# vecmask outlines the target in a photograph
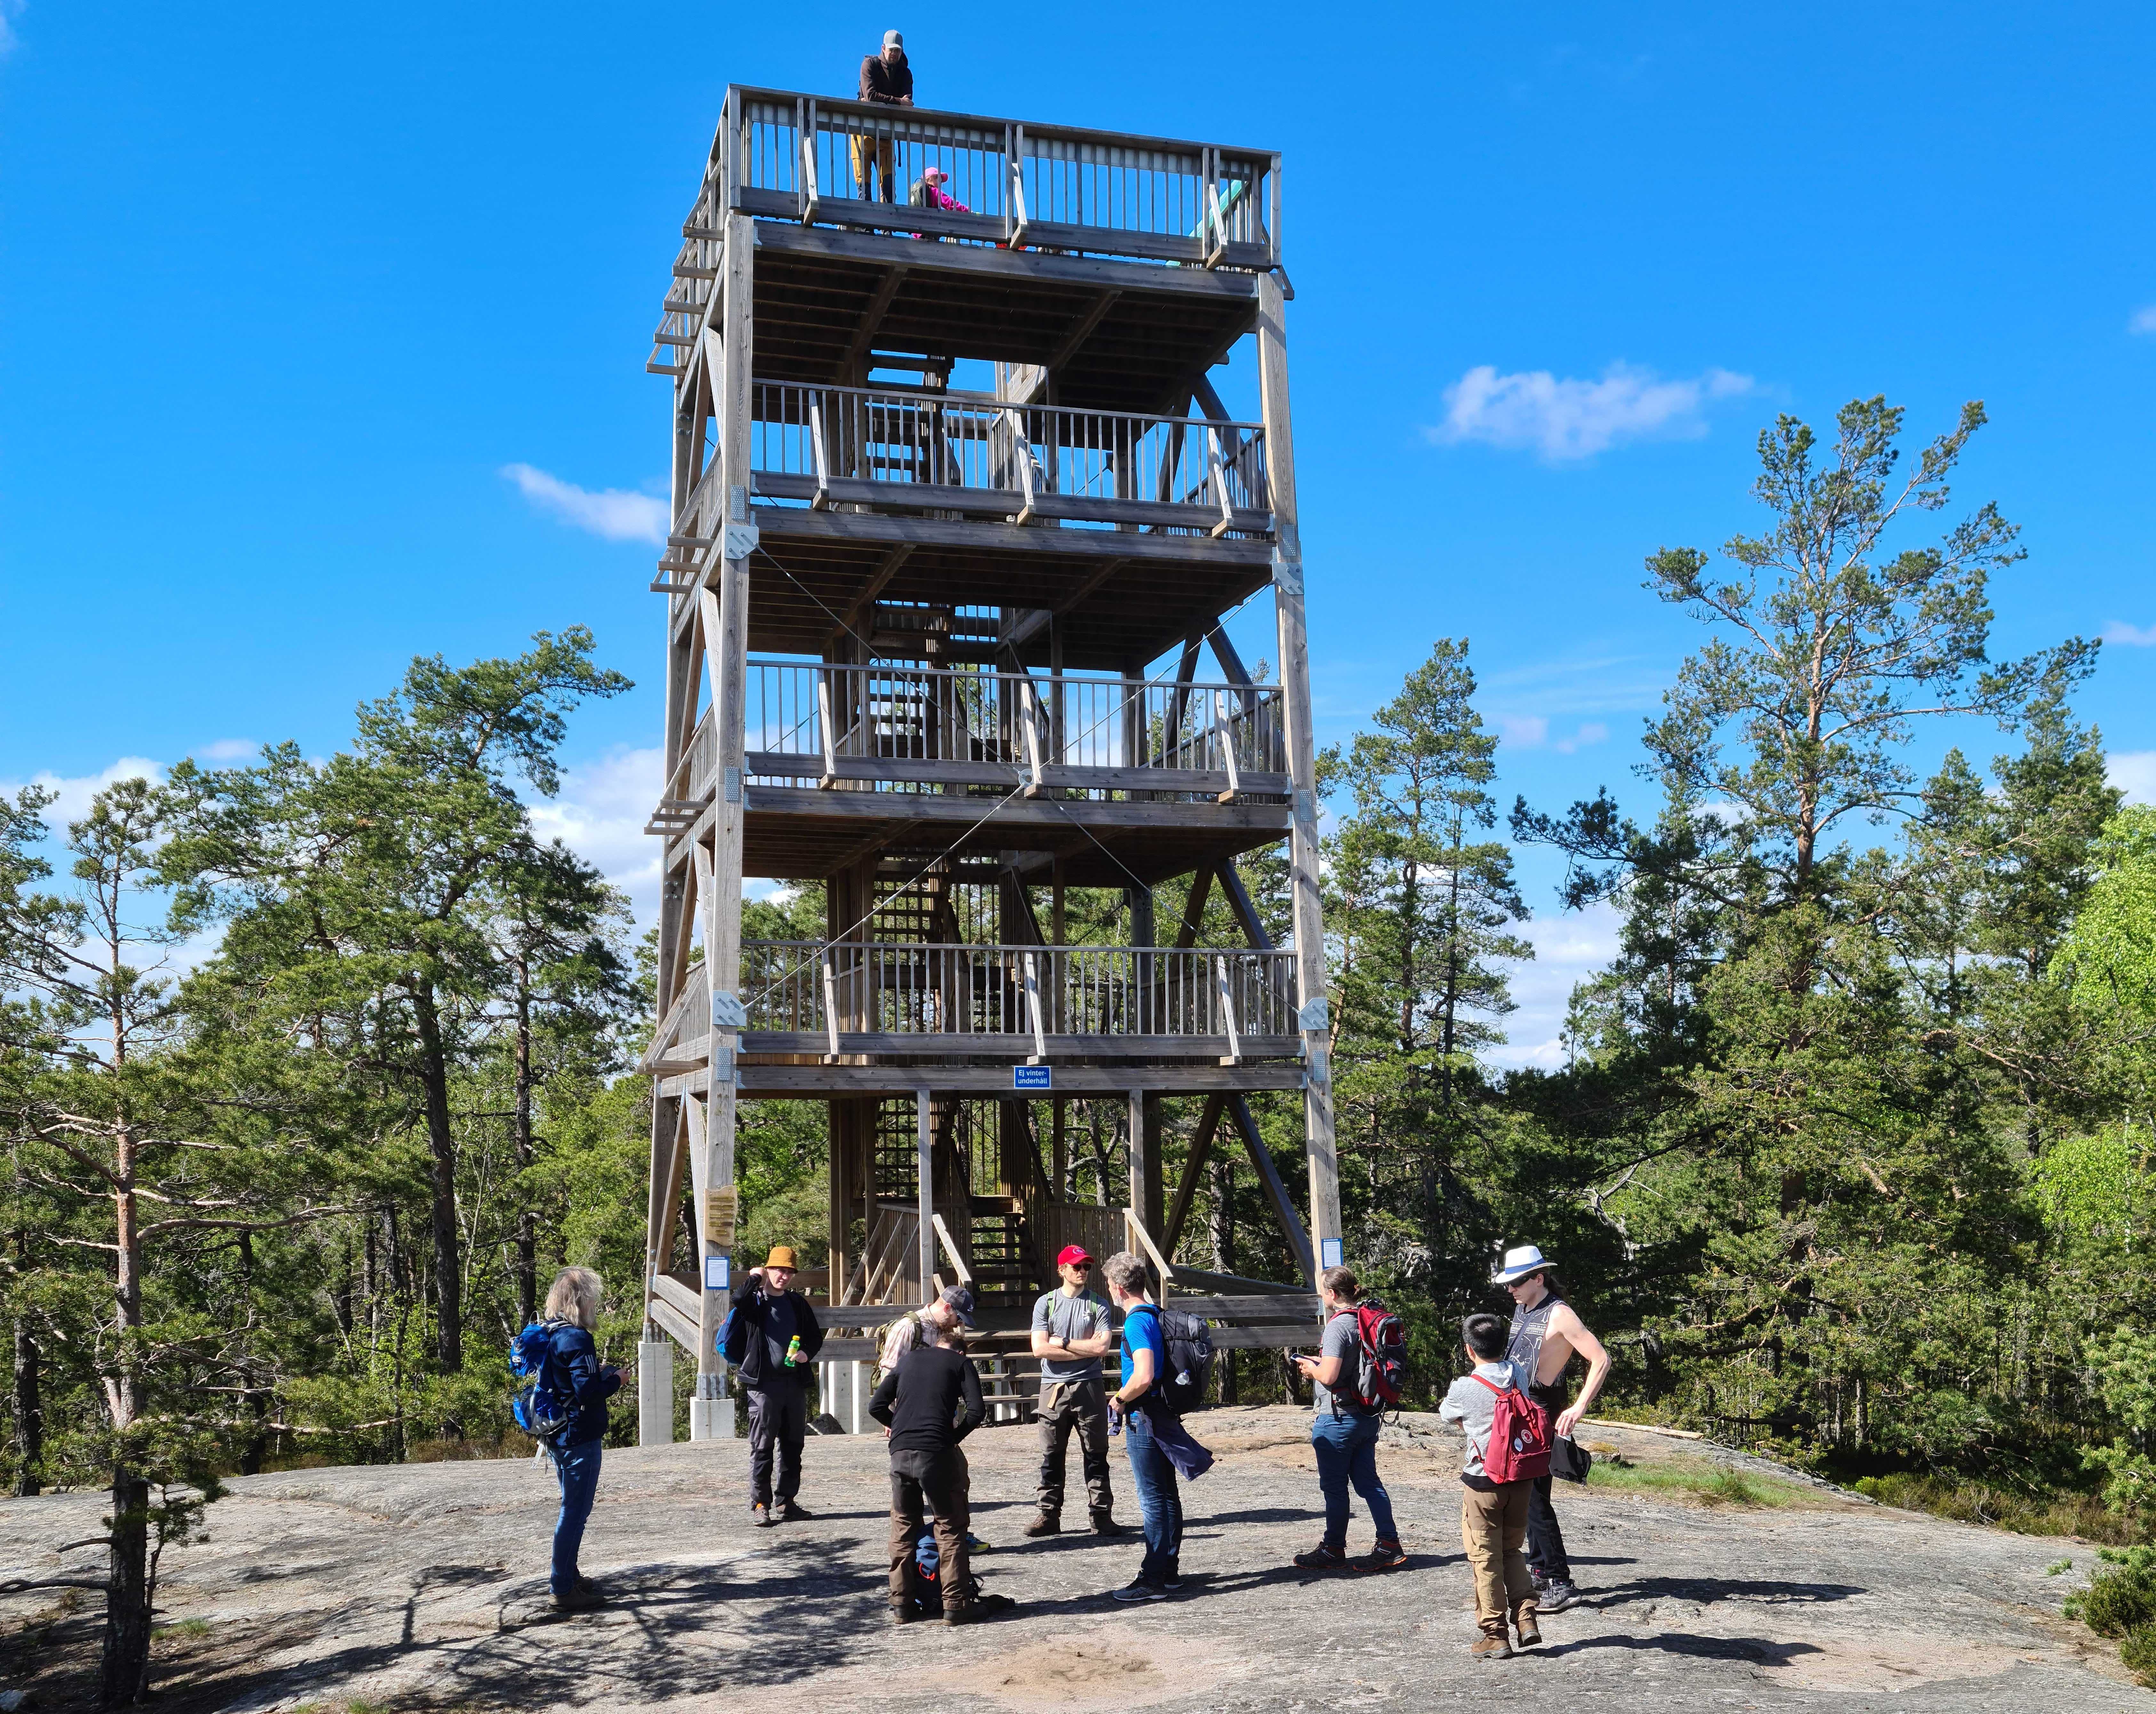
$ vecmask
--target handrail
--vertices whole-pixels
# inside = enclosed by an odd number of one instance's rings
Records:
[[[1159,1277],[1161,1284],[1161,1300],[1164,1304],[1175,1278],[1173,1266],[1162,1255],[1135,1209],[1127,1207],[1122,1209],[1127,1241],[1132,1241],[1132,1247],[1142,1251],[1151,1261]]]
[[[1268,151],[921,108],[901,108],[752,86],[731,85],[707,170],[684,231],[692,239],[717,231],[728,208],[796,223],[859,226],[1015,249],[1032,245],[1183,265],[1265,269],[1280,266],[1280,156]],[[906,190],[930,165],[944,170],[944,189],[961,211],[910,206]]]
[[[1137,526],[1219,538],[1229,533],[1264,534],[1272,528],[1263,423],[1011,403],[983,395],[760,380],[752,383],[749,464],[759,503],[824,510],[835,504],[906,504],[995,516],[1021,523]]]
[[[933,1229],[941,1248],[950,1261],[960,1285],[970,1287],[973,1283],[973,1276],[939,1211],[932,1215]]]

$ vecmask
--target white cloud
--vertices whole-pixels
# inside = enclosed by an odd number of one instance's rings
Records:
[[[67,824],[85,817],[95,794],[119,780],[130,778],[162,779],[165,771],[164,765],[137,756],[121,758],[97,773],[73,777],[62,777],[49,770],[41,771],[27,780],[0,780],[0,793],[13,798],[26,784],[55,794],[54,801],[42,812],[43,819],[56,839],[64,838]]]
[[[1482,1057],[1500,1068],[1557,1069],[1566,1062],[1563,1032],[1573,988],[1607,966],[1617,956],[1621,916],[1614,906],[1600,902],[1579,911],[1535,919],[1517,926],[1516,931],[1536,948],[1535,961],[1514,967],[1509,973],[1511,993],[1517,1008],[1502,1021],[1508,1041]]]
[[[501,475],[516,484],[526,498],[540,509],[553,513],[575,526],[612,541],[640,540],[662,545],[668,532],[668,505],[663,498],[624,490],[588,490],[524,463],[503,466]]]
[[[2112,620],[2106,625],[2102,634],[2102,640],[2107,643],[2125,646],[2156,646],[2156,624],[2144,627],[2138,627],[2123,621]]]
[[[2138,335],[2156,335],[2156,303],[2138,310],[2129,320],[2128,327],[2130,332]]]
[[[1500,374],[1492,365],[1476,366],[1445,391],[1446,418],[1425,432],[1437,444],[1479,442],[1508,449],[1531,449],[1552,463],[1586,458],[1622,442],[1646,437],[1689,438],[1706,433],[1706,407],[1715,401],[1749,393],[1755,387],[1752,377],[1714,367],[1690,378],[1662,379],[1650,371],[1615,362],[1599,379],[1560,378],[1546,371]]]
[[[1551,737],[1549,720],[1543,716],[1500,716],[1500,731],[1503,742],[1518,748],[1532,749],[1548,746],[1559,753],[1569,755],[1579,750],[1607,741],[1609,728],[1601,721],[1586,721],[1570,735]]]
[[[629,895],[640,929],[656,920],[661,880],[661,842],[642,829],[660,800],[664,768],[664,751],[655,748],[617,748],[593,762],[564,769],[559,793],[552,799],[534,798],[530,807],[533,824],[543,836],[561,839]]]
[[[2106,757],[2108,783],[2123,792],[2128,803],[2156,805],[2156,751],[2112,752]]]
[[[214,762],[230,762],[250,760],[258,755],[262,747],[258,741],[249,738],[228,738],[217,740],[199,747],[196,753],[200,759]]]
[[[0,57],[8,54],[18,44],[20,38],[12,22],[23,11],[23,0],[0,0]]]

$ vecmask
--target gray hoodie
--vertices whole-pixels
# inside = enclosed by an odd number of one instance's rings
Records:
[[[1462,1475],[1482,1480],[1485,1476],[1484,1460],[1494,1422],[1496,1394],[1473,1377],[1479,1377],[1502,1390],[1514,1385],[1514,1368],[1511,1362],[1478,1362],[1472,1376],[1455,1378],[1438,1409],[1442,1419],[1460,1422],[1466,1439],[1466,1455]]]

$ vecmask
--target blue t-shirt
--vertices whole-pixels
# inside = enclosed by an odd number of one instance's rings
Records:
[[[1156,1387],[1164,1379],[1167,1371],[1167,1355],[1158,1307],[1149,1303],[1134,1306],[1127,1312],[1122,1330],[1121,1349],[1121,1382],[1127,1387],[1133,1375],[1133,1352],[1141,1347],[1153,1352],[1153,1381]]]

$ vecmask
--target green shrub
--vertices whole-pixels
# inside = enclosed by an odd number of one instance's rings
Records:
[[[2103,1548],[2099,1555],[2108,1568],[2099,1568],[2093,1574],[2089,1586],[2067,1604],[2068,1616],[2078,1618],[2099,1635],[2119,1639],[2156,1619],[2156,1547],[2140,1547],[2124,1549]],[[2156,1648],[2156,1635],[2153,1635],[2143,1646]]]
[[[2143,1686],[2156,1687],[2156,1624],[2143,1624],[2129,1631],[2122,1641],[2119,1652],[2122,1662]]]

